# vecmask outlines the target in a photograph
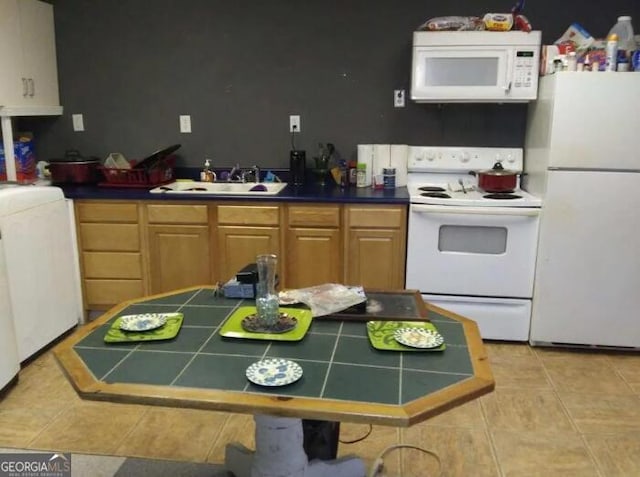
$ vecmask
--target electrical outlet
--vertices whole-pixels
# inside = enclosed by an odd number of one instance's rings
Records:
[[[394,107],[398,108],[403,107],[405,107],[405,90],[395,90],[394,93]]]
[[[290,115],[290,132],[301,132],[301,128],[300,117],[299,115]]]
[[[82,114],[73,114],[72,116],[73,130],[76,131],[85,131],[84,127],[83,116]]]
[[[191,120],[190,115],[180,115],[179,117],[180,131],[182,133],[190,133],[192,132],[191,127]]]

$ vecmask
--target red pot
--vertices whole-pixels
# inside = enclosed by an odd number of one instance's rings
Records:
[[[82,157],[79,152],[74,150],[70,150],[66,152],[64,159],[50,159],[48,168],[51,174],[51,183],[92,184],[98,182],[100,175],[98,167],[101,163],[98,159]]]
[[[496,162],[492,169],[477,172],[473,171],[472,174],[478,176],[478,187],[487,192],[510,192],[516,189],[518,176],[522,173],[504,169],[500,162]]]

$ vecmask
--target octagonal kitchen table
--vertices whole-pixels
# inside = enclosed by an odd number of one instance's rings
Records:
[[[308,459],[303,446],[303,419],[330,423],[351,422],[408,427],[490,392],[494,387],[494,380],[477,326],[474,322],[419,300],[419,321],[428,319],[444,337],[446,349],[440,352],[398,351],[379,350],[370,339],[365,321],[337,315],[329,319],[314,319],[304,338],[298,341],[239,339],[221,336],[223,325],[241,305],[254,305],[253,300],[233,300],[216,296],[213,287],[197,287],[128,301],[116,306],[94,321],[83,326],[55,347],[54,353],[78,394],[85,399],[202,409],[254,414],[256,452],[234,443],[226,445],[225,466],[237,477],[287,476],[292,477],[363,477],[366,472],[363,461],[357,457],[332,460]],[[119,317],[133,313],[182,313],[183,320],[178,336],[169,340],[118,343],[105,343],[105,336]],[[255,385],[246,378],[245,371],[252,363],[267,358],[282,358],[294,361],[302,367],[304,375],[298,380],[281,388]]]

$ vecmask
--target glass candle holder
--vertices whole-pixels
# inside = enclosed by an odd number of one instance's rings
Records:
[[[267,326],[274,326],[277,322],[279,318],[279,298],[275,288],[275,279],[277,267],[277,256],[272,254],[257,255],[256,263],[258,271],[258,282],[256,288],[256,305],[258,318]]]

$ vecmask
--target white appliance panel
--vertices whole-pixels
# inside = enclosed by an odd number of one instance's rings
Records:
[[[419,290],[424,293],[433,293],[495,297],[530,298],[532,293],[539,209],[514,208],[450,207],[411,204],[409,214],[406,278],[406,288]]]
[[[7,270],[2,237],[0,235],[0,391],[18,374],[20,368],[18,355],[17,342],[14,327],[8,283]]]
[[[549,171],[546,197],[543,206],[532,313],[530,342],[535,343],[557,343],[631,347],[640,347],[640,256],[637,237],[640,233],[640,173],[591,172],[573,171]]]
[[[577,72],[561,72],[563,73],[540,77],[538,100],[529,106],[528,128],[526,139],[526,154],[527,168],[567,168],[590,169],[640,170],[640,156],[633,151],[638,138],[637,115],[637,105],[640,98],[640,82],[635,74],[585,74]]]
[[[421,295],[425,301],[475,321],[478,325],[482,339],[488,339],[522,341],[527,341],[529,334],[529,325],[531,313],[531,300],[499,299],[472,297],[452,297],[427,294]]]
[[[541,35],[539,31],[527,32],[479,32],[473,31],[453,32],[443,31],[437,32],[419,31],[413,33],[413,44],[411,86],[411,98],[418,102],[499,102],[524,102],[536,99],[538,79],[538,61]]]
[[[52,187],[25,187],[4,190],[2,196],[3,206],[0,212],[0,229],[4,243],[8,281],[20,362],[24,361],[79,322],[77,284],[75,272],[74,251],[75,244],[72,240],[68,207],[60,189]]]

